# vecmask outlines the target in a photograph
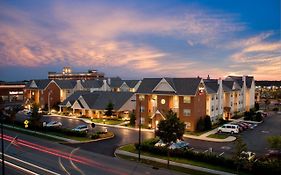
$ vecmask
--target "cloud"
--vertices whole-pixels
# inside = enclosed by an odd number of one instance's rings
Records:
[[[236,42],[241,44],[236,46],[240,49],[231,55],[232,65],[229,67],[235,68],[241,72],[243,71],[249,73],[249,72],[254,75],[259,79],[271,79],[275,80],[279,78],[278,75],[281,75],[281,45],[279,41],[266,41],[273,33],[268,31],[268,33],[264,33],[257,36],[246,39]]]

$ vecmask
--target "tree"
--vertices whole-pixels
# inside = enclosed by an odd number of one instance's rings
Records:
[[[270,100],[268,98],[264,101],[265,105],[265,109],[268,110],[268,106],[270,105]]]
[[[131,126],[135,126],[136,117],[135,113],[130,113],[130,124]]]
[[[156,136],[158,136],[166,145],[168,149],[168,167],[169,165],[169,161],[170,151],[168,147],[169,147],[172,142],[176,142],[178,138],[179,139],[182,139],[183,135],[185,131],[185,124],[179,120],[176,113],[175,113],[171,110],[170,109],[166,115],[166,120],[161,120],[158,125],[158,129],[156,132]]]
[[[106,108],[105,116],[106,115],[108,117],[113,115],[113,110],[114,104],[111,102],[109,102]]]
[[[243,161],[240,158],[241,154],[243,151],[247,151],[247,145],[243,142],[242,138],[238,137],[237,138],[237,139],[235,143],[235,152],[234,157],[233,157],[235,162],[237,166],[237,175],[238,173],[239,168],[243,165]]]
[[[267,140],[271,148],[276,149],[281,149],[281,136],[270,136],[266,138],[268,139]]]
[[[206,115],[204,119],[204,130],[208,130],[212,129],[212,124],[211,119],[209,115]]]
[[[260,107],[259,108],[259,103],[257,102],[256,101],[254,107],[256,111],[258,111]]]
[[[258,121],[259,122],[263,120],[263,118],[261,112],[258,112],[255,117],[255,121]]]
[[[32,107],[32,111],[30,119],[30,123],[33,127],[37,127],[41,126],[40,119],[41,121],[42,115],[38,113],[39,109],[39,106],[35,103],[33,103]]]
[[[203,118],[201,116],[197,123],[196,130],[199,131],[204,131],[205,127],[205,123]]]

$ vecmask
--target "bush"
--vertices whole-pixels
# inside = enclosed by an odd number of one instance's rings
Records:
[[[225,168],[236,169],[238,165],[238,163],[233,159],[228,158],[220,156],[210,153],[195,152],[190,150],[182,150],[177,149],[173,150],[170,150],[170,156],[173,157],[188,159],[196,161],[208,163],[213,165],[225,167]],[[240,167],[242,171],[257,174],[280,174],[281,170],[281,165],[280,161],[257,161],[253,162],[245,161],[247,162],[242,162],[242,166]],[[152,139],[146,141],[141,144],[141,150],[162,156],[166,156],[167,154],[168,148],[166,147],[155,147],[154,144],[160,139]],[[138,143],[135,143],[135,148],[138,149]]]
[[[99,134],[97,133],[93,134],[92,133],[91,139],[96,139],[100,138]]]
[[[258,121],[259,122],[263,120],[263,119],[262,115],[259,111],[254,118],[254,121]]]
[[[203,129],[208,130],[212,129],[212,123],[210,117],[211,116],[206,115],[204,119],[204,123],[205,127],[204,125],[205,128]]]
[[[277,111],[275,112],[279,111],[279,108],[275,107],[274,109],[273,107],[273,111]]]
[[[196,130],[199,131],[204,131],[205,127],[205,125],[204,121],[202,117],[200,117],[199,121],[197,123]]]

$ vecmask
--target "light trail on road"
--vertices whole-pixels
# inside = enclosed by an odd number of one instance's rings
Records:
[[[14,142],[13,144],[16,144],[22,146],[24,146],[32,149],[35,150],[49,154],[66,159],[67,160],[68,160],[82,164],[96,168],[98,168],[110,173],[114,174],[123,175],[127,175],[126,173],[120,172],[119,171],[106,166],[93,160],[80,156],[76,155],[72,155],[69,153],[61,151],[56,149],[50,148],[37,144],[25,140],[19,139],[17,137],[16,143],[15,142],[13,137],[4,134],[3,136],[4,140],[11,142]],[[1,139],[1,135],[0,137]]]

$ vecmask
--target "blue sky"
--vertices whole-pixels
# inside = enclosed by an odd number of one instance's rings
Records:
[[[74,71],[81,71],[91,69],[97,69],[103,72],[108,76],[118,76],[126,78],[160,77],[164,76],[173,77],[189,77],[198,76],[205,77],[209,74],[213,78],[223,77],[229,75],[252,75],[259,79],[280,80],[281,70],[280,17],[280,0],[270,0],[242,1],[237,0],[165,1],[112,1],[48,1],[28,0],[17,1],[0,1],[0,80],[10,81],[28,79],[47,78],[47,71],[61,71],[63,66],[71,66]]]

